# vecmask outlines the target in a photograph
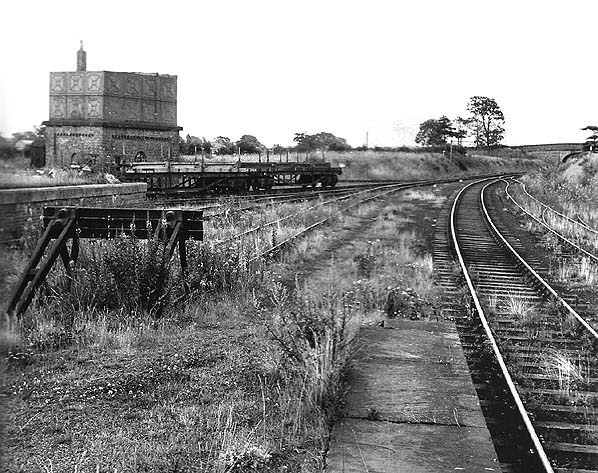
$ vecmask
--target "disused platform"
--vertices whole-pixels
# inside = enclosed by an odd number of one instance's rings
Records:
[[[423,473],[456,471],[461,472],[501,471],[470,375],[454,322],[450,321],[434,322],[420,320],[394,319],[385,321],[385,327],[362,327],[360,338],[360,348],[349,372],[349,389],[342,418],[337,421],[333,430],[327,461],[326,472],[394,472]]]

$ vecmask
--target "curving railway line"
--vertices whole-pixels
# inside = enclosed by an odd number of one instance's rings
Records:
[[[536,198],[528,192],[524,183],[517,179],[511,179],[512,181],[517,183],[521,185],[522,192],[530,199],[536,203],[540,206],[545,210],[573,224],[581,227],[585,230],[594,234],[598,234],[598,230],[594,229],[587,223],[583,219],[578,213],[576,220],[560,212]]]
[[[500,229],[495,220],[502,209],[490,202],[487,195],[503,183],[498,180],[484,180],[465,186],[456,197],[450,213],[450,239],[463,274],[470,311],[468,319],[461,322],[462,339],[470,358],[474,377],[495,442],[499,459],[507,471],[530,471],[580,473],[598,471],[598,362],[597,356],[598,336],[596,329],[581,316],[536,271],[540,261],[525,261],[518,251],[522,245],[514,235]],[[502,386],[488,393],[489,384]]]
[[[585,222],[573,219],[570,217],[561,213],[540,201],[527,192],[524,184],[517,180],[512,179],[506,182],[505,193],[509,199],[517,208],[541,227],[543,227],[569,248],[576,252],[581,256],[586,258],[594,264],[598,264],[598,231],[588,226]],[[509,191],[512,183],[520,183],[523,194],[539,207],[540,211],[534,213],[521,202]],[[566,232],[557,227],[565,228]]]

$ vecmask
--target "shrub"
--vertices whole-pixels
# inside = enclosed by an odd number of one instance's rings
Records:
[[[149,313],[157,317],[161,314],[171,290],[169,274],[169,265],[163,241],[153,240],[146,241],[124,236],[106,241],[93,241],[83,247],[72,277],[66,276],[62,270],[49,281],[44,294],[58,294],[63,306],[70,307],[71,311],[90,310],[95,309],[113,311],[123,311],[133,314]]]
[[[240,283],[246,280],[247,259],[243,248],[235,244],[218,246],[201,244],[188,245],[188,268],[187,282],[192,290],[199,290],[211,292],[220,291],[231,291]]]
[[[353,353],[353,343],[357,329],[352,325],[354,308],[349,302],[347,296],[331,288],[322,294],[304,293],[291,295],[282,284],[274,282],[270,290],[269,304],[273,306],[272,319],[267,321],[266,328],[282,349],[289,363],[301,371],[309,385],[309,396],[314,406],[333,411],[340,398],[341,390],[341,379],[347,364]]]

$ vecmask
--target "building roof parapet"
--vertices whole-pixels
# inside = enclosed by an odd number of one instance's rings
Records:
[[[118,128],[136,128],[145,130],[166,131],[180,131],[184,128],[176,125],[162,125],[145,122],[125,121],[90,120],[70,119],[50,119],[42,123],[42,125],[49,126],[86,126],[95,127]]]

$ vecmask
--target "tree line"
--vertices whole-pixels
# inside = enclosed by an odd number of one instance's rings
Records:
[[[466,107],[471,116],[463,118],[458,116],[454,121],[444,115],[437,119],[429,119],[420,124],[420,127],[414,142],[424,146],[439,147],[445,146],[454,139],[460,147],[466,137],[471,136],[476,147],[489,147],[499,145],[504,137],[504,114],[494,99],[482,96],[472,96]]]
[[[180,153],[185,155],[206,153],[207,154],[223,155],[244,154],[260,154],[265,153],[269,149],[264,145],[253,135],[243,135],[238,141],[233,141],[229,138],[224,136],[219,136],[212,141],[194,136],[188,134],[185,139],[180,138]],[[308,153],[315,151],[346,151],[352,149],[345,139],[336,136],[331,133],[326,132],[322,132],[314,134],[303,133],[295,133],[293,140],[296,144],[293,148],[288,148],[284,147],[279,144],[275,144],[271,149],[272,153],[277,154],[283,154],[291,149],[295,151]]]
[[[504,114],[494,99],[482,96],[472,96],[467,105],[468,117],[457,117],[453,120],[444,115],[436,119],[429,119],[420,124],[415,140],[417,144],[427,147],[444,148],[450,143],[461,147],[467,137],[471,137],[476,147],[490,147],[499,145],[504,138]],[[181,154],[210,154],[223,155],[246,154],[262,154],[268,152],[281,155],[291,150],[303,153],[318,151],[347,151],[353,149],[346,140],[328,132],[320,132],[315,134],[295,133],[293,140],[295,145],[287,148],[276,143],[270,150],[254,136],[246,134],[236,141],[232,141],[229,137],[219,136],[212,140],[189,135],[184,138],[179,137],[179,146]],[[9,158],[15,155],[14,144],[21,139],[32,140],[45,137],[45,127],[41,126],[32,131],[13,133],[12,138],[6,138],[0,135],[0,158]],[[592,151],[598,150],[598,126],[591,125],[581,129],[593,133],[584,143],[584,149]],[[405,146],[398,148],[373,148],[377,150],[393,150],[402,151],[413,150]],[[358,146],[355,150],[367,150],[366,146]]]

